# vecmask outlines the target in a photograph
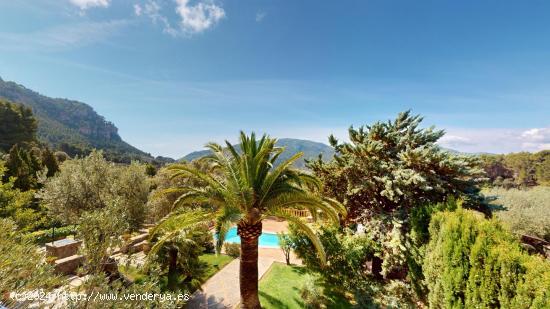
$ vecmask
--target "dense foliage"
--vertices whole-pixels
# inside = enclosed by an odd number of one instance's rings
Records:
[[[101,209],[96,209],[83,212],[80,217],[78,229],[78,238],[83,241],[83,245],[81,251],[85,256],[85,267],[87,272],[94,274],[102,273],[105,269],[110,254],[116,246],[120,245],[119,238],[128,227],[128,224],[123,216],[121,216],[122,208],[115,200]]]
[[[536,153],[521,152],[502,155],[487,155],[481,156],[485,170],[492,184],[496,186],[501,186],[506,188],[515,187],[525,187],[539,185],[550,186],[550,150],[544,150]]]
[[[199,288],[201,283],[200,278],[205,274],[206,268],[206,264],[199,259],[199,256],[211,247],[213,243],[212,235],[205,224],[203,220],[209,216],[201,211],[191,211],[180,214],[180,216],[173,216],[159,223],[150,233],[150,240],[153,245],[148,255],[148,262],[159,264],[163,273],[166,273],[168,279],[167,288],[172,291],[181,290],[188,292]]]
[[[482,192],[490,199],[494,214],[510,227],[511,231],[519,235],[525,234],[545,239],[550,242],[550,187],[542,186],[526,189],[514,189],[494,188],[486,189]]]
[[[8,178],[7,182],[1,181],[6,172],[5,163],[0,160],[0,218],[9,218],[13,220],[22,231],[31,231],[44,226],[47,225],[48,221],[45,217],[45,211],[41,208],[39,204],[35,202],[33,197],[35,192],[33,190],[23,191],[15,187],[16,183],[16,179],[12,177]]]
[[[522,251],[519,244],[497,221],[484,219],[482,215],[468,210],[459,209],[454,212],[441,212],[434,215],[430,224],[430,241],[428,245],[423,267],[429,294],[429,308],[550,308],[550,263],[544,262],[539,256],[530,256]]]
[[[69,299],[64,308],[75,309],[102,309],[106,308],[129,309],[148,309],[152,308],[165,309],[182,308],[189,299],[189,294],[177,294],[167,291],[161,290],[161,282],[159,274],[150,274],[149,278],[145,282],[135,283],[129,286],[124,281],[120,280],[111,281],[103,274],[96,274],[90,276],[81,287],[80,285],[78,292],[85,293],[80,295],[117,295],[120,297],[81,297],[78,299]],[[162,294],[163,297],[142,297],[140,296],[153,295],[159,296]]]
[[[77,225],[69,225],[67,226],[60,226],[62,227],[52,226],[51,228],[38,230],[25,234],[24,237],[30,241],[34,243],[39,245],[43,245],[46,243],[54,241],[59,238],[65,238],[68,236],[77,234]]]
[[[88,157],[65,161],[56,176],[46,180],[44,187],[40,192],[43,204],[50,210],[53,215],[66,223],[77,223],[84,212],[103,209],[108,205],[116,202],[121,212],[119,215],[125,218],[132,230],[138,229],[145,219],[145,207],[149,190],[149,185],[144,166],[138,163],[133,163],[128,166],[113,164],[104,159],[101,152],[94,151]]]
[[[341,144],[333,136],[329,139],[336,151],[335,159],[326,164],[320,159],[310,163],[310,168],[324,183],[324,193],[344,203],[348,211],[347,223],[361,223],[374,242],[379,244],[373,263],[373,270],[379,277],[388,275],[392,272],[403,272],[406,267],[417,267],[409,264],[415,260],[409,257],[410,215],[412,210],[425,205],[444,201],[450,196],[462,197],[468,206],[485,209],[478,195],[477,184],[483,180],[483,172],[478,166],[477,158],[454,155],[441,149],[435,144],[445,133],[433,128],[422,129],[420,125],[422,120],[421,116],[412,116],[409,111],[399,114],[395,120],[375,123],[358,129],[350,128],[349,133],[350,142]]]
[[[0,218],[0,224],[3,232],[0,238],[0,299],[2,299],[4,292],[14,292],[18,293],[38,288],[46,288],[58,283],[58,278],[53,274],[51,266],[42,263],[45,254],[39,252],[36,246],[22,237],[21,233],[17,231],[17,227],[14,222],[8,219]]]
[[[195,179],[184,177],[171,177],[172,172],[167,167],[160,169],[152,179],[152,190],[149,196],[147,204],[147,211],[148,219],[155,222],[167,216],[173,209],[176,201],[181,194],[181,191],[177,190],[173,190],[173,188],[179,188],[191,186],[197,186],[202,184]],[[187,164],[205,173],[215,173],[210,165],[200,161],[194,161]],[[200,206],[202,203],[198,203],[194,206]]]
[[[10,150],[13,145],[23,142],[30,142],[34,141],[37,128],[37,124],[30,108],[29,108],[0,99],[0,151],[6,152]]]
[[[7,170],[4,179],[14,176],[14,186],[24,191],[38,189],[40,186],[40,176],[51,177],[59,170],[57,159],[47,146],[36,143],[20,143],[13,146],[5,157]]]
[[[303,233],[296,229],[291,224],[289,237],[293,244],[295,252],[298,256],[309,269],[320,273],[327,281],[350,291],[354,291],[370,278],[370,274],[365,267],[366,262],[374,255],[374,245],[369,238],[364,235],[353,234],[349,229],[342,231],[338,228],[327,226],[320,226],[317,232],[326,254],[327,261],[329,261],[329,265],[325,266],[321,264],[315,253],[311,251],[312,245],[311,240]]]

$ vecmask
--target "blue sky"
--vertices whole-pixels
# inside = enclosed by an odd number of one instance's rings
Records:
[[[345,139],[347,128],[394,117],[399,111],[410,109],[425,116],[425,125],[435,125],[449,132],[440,144],[463,151],[508,152],[512,151],[550,149],[550,1],[386,1],[148,0],[0,0],[0,78],[17,82],[48,96],[76,99],[89,104],[99,113],[116,124],[122,137],[131,144],[152,154],[178,157],[201,148],[208,141],[235,140],[239,130],[266,132],[277,137],[302,138],[325,142],[330,133]]]

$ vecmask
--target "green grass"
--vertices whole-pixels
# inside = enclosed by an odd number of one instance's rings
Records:
[[[305,282],[307,273],[305,267],[293,266],[288,266],[282,263],[274,263],[269,270],[260,281],[259,290],[260,301],[263,309],[268,309],[272,308],[283,309],[304,308],[305,306],[300,295],[300,291]],[[349,302],[341,295],[335,292],[333,288],[319,281],[317,282],[323,289],[327,308],[352,308]]]
[[[202,261],[207,263],[208,265],[205,276],[201,280],[205,281],[211,277],[226,265],[231,262],[234,258],[229,256],[220,254],[221,255],[211,254],[203,254],[198,258]]]
[[[119,271],[134,283],[140,283],[148,276],[141,272],[141,270],[133,266],[129,265],[119,265]]]

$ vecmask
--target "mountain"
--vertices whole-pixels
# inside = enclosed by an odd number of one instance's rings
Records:
[[[331,147],[322,143],[305,140],[286,138],[277,140],[276,146],[285,147],[285,150],[278,159],[278,163],[288,159],[297,152],[303,152],[304,154],[301,158],[294,163],[294,166],[298,168],[305,168],[305,159],[316,159],[321,153],[324,160],[330,160],[334,154],[334,149]],[[191,161],[205,156],[209,154],[211,150],[204,150],[200,151],[196,151],[188,154],[180,160],[187,161]],[[238,151],[239,149],[239,145],[234,145]]]
[[[72,100],[47,97],[16,83],[4,81],[0,77],[0,98],[4,99],[30,107],[38,122],[37,136],[39,140],[48,144],[53,148],[65,151],[71,155],[80,154],[85,154],[94,148],[103,150],[107,158],[120,162],[127,162],[136,159],[148,161],[152,159],[151,155],[144,152],[128,144],[120,137],[116,126],[94,111],[92,107],[84,103]]]

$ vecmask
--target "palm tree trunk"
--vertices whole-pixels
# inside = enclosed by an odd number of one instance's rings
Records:
[[[252,238],[241,238],[240,280],[241,308],[246,309],[259,309],[261,308],[258,295],[258,237],[254,237]]]
[[[178,281],[177,263],[178,251],[173,249],[172,249],[168,251],[169,255],[168,279],[168,288],[173,291],[175,291],[177,287]]]

